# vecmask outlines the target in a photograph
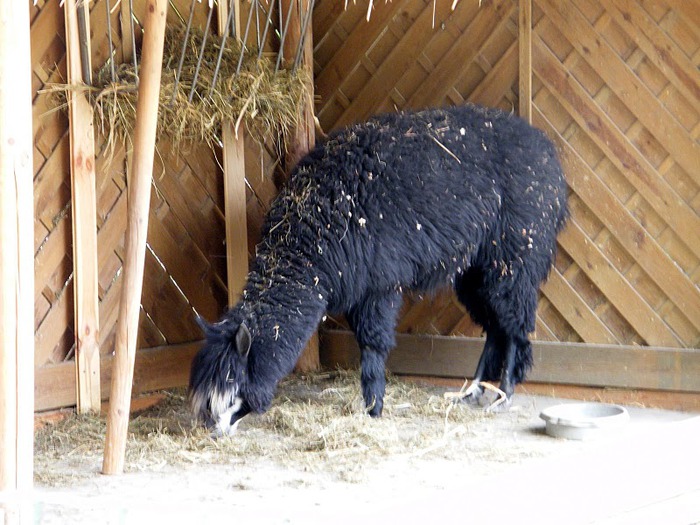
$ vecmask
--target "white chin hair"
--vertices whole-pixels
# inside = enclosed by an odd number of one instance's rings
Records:
[[[239,411],[242,405],[242,400],[239,396],[233,399],[233,404],[226,410],[219,414],[216,427],[212,434],[214,437],[231,436],[236,432],[240,419],[236,420],[233,425],[230,424],[231,418],[235,413]]]

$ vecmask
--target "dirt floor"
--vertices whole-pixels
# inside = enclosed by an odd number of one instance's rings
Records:
[[[538,417],[542,409],[563,400],[519,394],[509,412],[492,414],[461,405],[452,408],[442,400],[445,388],[415,385],[394,378],[389,383],[384,419],[373,420],[363,414],[357,374],[335,373],[284,381],[270,413],[245,419],[235,437],[213,441],[188,419],[183,392],[168,393],[164,402],[132,419],[126,475],[113,477],[100,475],[104,422],[97,418],[71,417],[37,431],[36,488],[33,503],[35,523],[178,523],[223,520],[239,523],[335,523],[395,521],[402,523],[432,523],[437,518],[467,523],[506,519],[516,523],[700,523],[700,456],[700,418],[693,414],[629,406],[630,422],[615,434],[585,442],[554,439],[544,434],[544,423]]]

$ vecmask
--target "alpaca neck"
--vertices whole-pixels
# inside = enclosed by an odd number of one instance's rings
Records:
[[[262,284],[251,279],[246,289],[244,300],[254,319],[254,338],[258,339],[256,346],[258,354],[253,359],[263,360],[273,366],[260,367],[270,371],[271,379],[278,380],[291,372],[300,354],[317,327],[326,309],[325,293],[317,286],[313,282],[309,285],[286,279],[276,279],[260,286]]]

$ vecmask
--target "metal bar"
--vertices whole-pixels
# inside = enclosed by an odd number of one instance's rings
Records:
[[[273,12],[272,4],[269,7],[264,29],[262,37],[262,45],[259,46],[258,55],[258,60],[260,60],[262,56],[264,47],[268,32],[269,28],[271,25],[271,20]]]
[[[178,63],[178,67],[176,72],[175,81],[173,89],[173,93],[170,104],[172,105],[176,99],[179,82],[183,65],[188,42],[191,27],[196,3],[195,5],[196,0],[192,0],[185,35],[183,40],[180,58]]]
[[[209,91],[209,97],[211,97],[213,93],[216,84],[224,50],[225,46],[232,20],[235,15],[235,10],[232,2],[230,6],[224,29],[222,32],[220,48],[213,76],[212,84]]]
[[[138,62],[136,50],[135,33],[134,19],[133,8],[133,0],[129,0],[129,18],[131,30],[133,57],[134,71],[136,79],[137,85],[139,81]]]
[[[287,19],[284,25],[280,39],[280,48],[274,71],[275,73],[278,72],[283,58],[284,52],[283,53],[284,44],[289,27],[290,22],[292,17],[292,10],[290,5],[290,7]],[[280,16],[283,17],[283,12],[281,6],[282,4],[280,0]]]
[[[112,34],[111,11],[111,4],[110,0],[106,0],[107,28],[108,35],[109,55],[110,67],[111,79],[112,83],[116,82],[116,73],[114,59],[114,51]]]
[[[92,85],[92,74],[90,66],[91,61],[89,43],[89,35],[87,30],[86,7],[82,0],[76,3],[78,30],[79,47],[81,64],[82,82],[88,85]],[[110,20],[108,16],[108,21]]]
[[[192,84],[188,98],[188,102],[192,102],[202,61],[205,48],[208,37],[209,32],[213,13],[214,10],[212,6],[209,11],[206,24],[201,47]]]
[[[248,37],[253,16],[252,9],[249,13],[248,22],[247,20],[245,32],[241,44],[241,49],[237,66],[236,71],[236,75],[238,75],[241,69],[245,51],[247,50],[246,43]]]
[[[256,43],[259,50],[261,45],[260,34],[260,18],[259,11],[260,7],[259,0],[253,0],[254,6],[256,25]]]
[[[315,2],[315,0],[309,0],[307,13],[302,25],[299,45],[292,70],[295,71],[299,65],[302,57],[305,43],[308,26],[310,22]]]

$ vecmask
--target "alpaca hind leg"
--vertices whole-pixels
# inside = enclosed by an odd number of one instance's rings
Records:
[[[537,289],[524,280],[514,280],[512,288],[507,292],[503,290],[500,296],[503,299],[494,305],[503,334],[501,350],[502,360],[500,375],[500,390],[504,393],[505,399],[495,401],[491,406],[490,410],[507,409],[511,406],[515,385],[524,381],[526,375],[532,365],[532,349],[527,334],[534,330],[537,302]]]
[[[484,387],[482,382],[486,376],[487,370],[493,366],[492,362],[496,357],[497,334],[495,330],[489,330],[487,334],[483,350],[480,356],[474,376],[472,381],[467,388],[463,387],[460,400],[472,405],[479,405],[484,391]]]
[[[386,384],[385,363],[390,351],[395,345],[395,330],[398,312],[402,301],[401,296],[397,293],[377,295],[371,295],[356,304],[348,313],[347,318],[356,336],[361,352],[361,383],[363,395],[369,414],[374,417],[381,417]]]
[[[492,387],[498,397],[487,407],[487,411],[504,411],[510,408],[514,391],[514,372],[516,360],[517,347],[514,338],[506,334],[503,339],[503,359],[500,384],[498,389]]]

